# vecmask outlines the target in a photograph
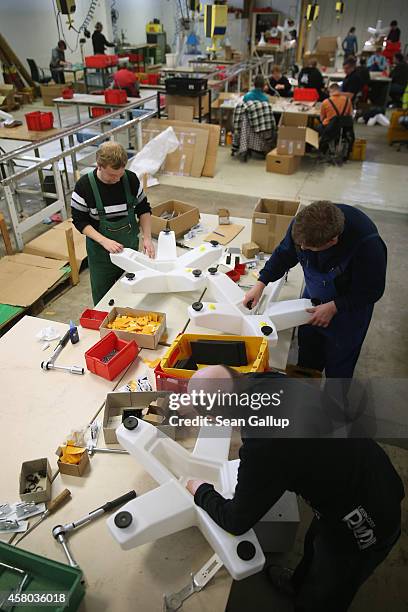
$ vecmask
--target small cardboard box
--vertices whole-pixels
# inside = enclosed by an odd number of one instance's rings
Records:
[[[218,208],[218,215],[219,225],[229,225],[230,223],[230,213],[228,209],[224,208],[220,208],[219,210]]]
[[[173,439],[175,439],[176,427],[166,424],[162,424],[168,417],[170,413],[169,408],[169,392],[113,392],[107,394],[104,411],[103,420],[103,431],[106,444],[118,444],[116,433],[117,427],[121,424],[123,411],[126,409],[140,409],[144,415],[148,415],[147,421],[156,425],[158,429]]]
[[[50,465],[47,458],[41,458],[39,459],[23,462],[20,473],[19,486],[19,491],[20,499],[25,502],[29,502],[32,501],[37,503],[50,501],[51,497],[51,490],[52,474]],[[40,471],[46,471],[46,476],[43,480],[41,477],[37,486],[42,486],[43,490],[35,492],[23,493],[27,486],[26,477],[30,474],[37,473]]]
[[[183,106],[192,107],[194,112],[194,117],[198,119],[199,113],[200,96],[192,96],[170,95],[166,94],[166,106],[168,110],[170,106]],[[208,114],[209,110],[209,97],[207,93],[206,95],[201,97],[202,116]]]
[[[296,214],[300,205],[300,201],[295,201],[272,199],[268,199],[264,198],[259,200],[253,212],[252,223],[251,241],[255,242],[263,252],[271,253],[285,236],[290,223]]]
[[[16,91],[13,84],[0,84],[0,105],[4,111],[11,111],[15,108],[14,95]]]
[[[115,320],[117,316],[123,315],[136,317],[146,315],[153,311],[140,310],[127,307],[114,307],[108,314],[103,321],[99,329],[101,338],[105,337],[109,332],[114,332],[117,336],[123,340],[130,341],[134,340],[140,348],[156,349],[161,338],[166,329],[166,313],[154,312],[159,316],[161,323],[155,334],[143,334],[134,332],[130,332],[107,328],[108,324]]]
[[[65,83],[67,84],[53,84],[41,85],[40,88],[41,95],[43,102],[44,106],[54,106],[53,100],[56,98],[61,97],[63,89],[67,88],[71,84]]]
[[[174,105],[168,105],[168,120],[178,120],[188,122],[192,122],[194,117],[194,106]]]
[[[325,66],[333,66],[335,62],[336,55],[338,44],[337,37],[320,37],[317,41],[314,50],[311,52],[306,52],[304,55],[304,60],[308,61],[313,60],[317,61],[320,65]]]
[[[307,143],[316,148],[319,146],[319,134],[314,130],[307,127],[308,117],[306,114],[298,113],[282,113],[278,131],[277,154],[282,155],[304,156]]]
[[[278,154],[277,149],[275,149],[266,155],[266,171],[269,172],[282,174],[289,175],[295,173],[299,166],[300,162],[300,156]]]
[[[248,259],[252,259],[254,258],[256,254],[260,252],[260,249],[258,245],[254,242],[249,242],[247,243],[243,243],[241,247],[242,254]]]
[[[89,458],[88,453],[85,449],[85,451],[82,455],[80,462],[77,464],[69,464],[61,462],[58,458],[57,464],[61,474],[66,474],[72,476],[76,476],[81,477],[89,466]],[[62,450],[59,446],[56,453],[59,458],[62,454]]]
[[[161,230],[169,229],[175,232],[176,238],[182,237],[195,225],[199,223],[200,219],[199,209],[195,206],[176,200],[170,200],[152,207],[151,224],[151,232],[153,236],[158,236]],[[174,213],[174,218],[168,220],[160,217],[160,215],[165,212]]]

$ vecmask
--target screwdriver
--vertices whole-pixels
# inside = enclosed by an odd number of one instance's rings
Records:
[[[21,537],[17,539],[15,543],[16,545],[20,542],[31,532],[44,520],[53,513],[71,498],[71,493],[68,489],[64,489],[59,495],[48,503],[47,508],[42,514],[38,520],[26,531],[25,531]]]

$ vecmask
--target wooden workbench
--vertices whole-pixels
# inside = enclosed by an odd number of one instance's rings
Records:
[[[40,131],[28,130],[26,126],[23,125],[19,126],[10,128],[0,127],[0,139],[17,140],[32,142],[39,142],[53,136],[56,136],[64,130],[57,128],[53,128],[48,130]]]
[[[34,334],[43,327],[52,325],[64,332],[67,325],[26,317],[0,340],[0,361],[2,369],[2,397],[0,416],[2,424],[9,435],[3,436],[0,459],[6,467],[2,501],[16,501],[18,497],[18,476],[22,460],[47,456],[54,471],[56,467],[55,449],[70,431],[86,425],[97,415],[100,421],[106,392],[146,374],[154,382],[154,374],[150,363],[163,355],[168,347],[160,345],[156,351],[143,349],[132,366],[115,381],[109,382],[88,372],[83,377],[62,372],[42,372],[39,363],[48,356],[51,349],[43,352]],[[112,539],[103,516],[88,527],[73,533],[69,543],[73,554],[85,573],[88,590],[79,612],[98,612],[102,609],[117,612],[127,612],[135,606],[140,610],[154,612],[162,610],[162,594],[176,592],[188,583],[190,572],[198,571],[214,553],[198,529],[191,528],[126,552]],[[90,470],[81,478],[58,474],[53,483],[53,498],[67,486],[73,498],[52,517],[44,522],[23,540],[20,547],[62,562],[67,562],[62,550],[52,537],[51,530],[54,525],[75,520],[92,510],[132,489],[141,494],[155,487],[155,482],[130,456],[95,454],[90,460]],[[187,306],[198,297],[191,293],[142,295],[124,292],[119,280],[96,307],[107,309],[107,301],[113,297],[117,306],[137,306],[166,311],[168,323],[168,342],[188,324]],[[225,610],[232,579],[223,568],[203,591],[196,594],[183,604],[184,612],[210,612]],[[99,339],[99,332],[80,329],[80,344],[66,346],[57,363],[84,365],[84,352]],[[299,297],[303,276],[295,269],[289,274],[289,282],[282,293],[282,299]],[[280,333],[276,363],[278,367],[284,367],[289,350],[291,331]],[[206,231],[189,241],[189,246],[197,246],[218,223],[216,215],[201,214],[201,221]],[[239,246],[250,239],[251,220],[231,217],[231,222],[244,225],[244,229],[228,246]],[[249,274],[241,278],[244,284],[252,284],[256,280]],[[102,432],[97,445],[105,446]]]

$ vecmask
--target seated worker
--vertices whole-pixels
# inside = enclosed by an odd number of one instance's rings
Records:
[[[317,90],[319,94],[319,98],[321,101],[324,97],[323,89],[324,91],[324,82],[323,77],[321,73],[317,67],[317,60],[309,60],[307,64],[302,69],[299,74],[298,79],[298,86],[304,88],[312,88]]]
[[[60,40],[55,48],[52,49],[52,55],[50,63],[50,68],[51,74],[53,79],[56,84],[65,84],[65,78],[63,70],[67,63],[65,60],[65,51],[67,47],[64,40]]]
[[[254,86],[252,90],[245,94],[243,98],[243,102],[256,101],[265,102],[269,102],[268,96],[264,93],[265,81],[263,75],[257,75],[254,80]]]
[[[376,48],[376,52],[371,56],[369,58],[367,62],[367,66],[370,72],[382,72],[387,70],[388,64],[387,60],[382,53],[382,47],[380,46]]]
[[[391,80],[390,93],[391,100],[394,105],[399,106],[401,105],[401,99],[406,87],[408,83],[408,64],[401,53],[396,53],[394,57],[395,63],[394,67],[391,71],[390,76]]]
[[[94,305],[99,302],[123,273],[122,269],[113,264],[110,258],[109,253],[119,253],[126,247],[138,250],[139,244],[139,224],[143,233],[143,250],[149,257],[154,258],[154,248],[151,238],[151,209],[137,175],[125,169],[128,159],[125,149],[119,143],[106,142],[99,147],[96,154],[96,169],[82,176],[77,182],[71,197],[71,206],[73,223],[77,230],[86,236],[86,244],[92,293]]]
[[[280,66],[276,65],[272,68],[272,73],[268,81],[269,87],[269,92],[272,96],[277,94],[272,90],[276,90],[281,97],[292,97],[292,88],[289,81],[287,77],[283,76]]]
[[[114,86],[119,89],[124,89],[130,97],[140,97],[138,86],[138,80],[134,72],[129,69],[129,65],[125,64],[115,72],[113,76]]]
[[[320,111],[320,119],[322,125],[318,128],[323,128],[329,125],[330,121],[337,116],[352,116],[353,108],[350,98],[341,92],[340,86],[336,83],[332,83],[329,87],[329,98],[325,99],[322,103]]]
[[[345,77],[342,84],[342,92],[347,93],[353,102],[358,93],[361,92],[363,85],[361,77],[359,73],[356,68],[356,62],[355,58],[350,57],[344,61],[343,66],[345,73]]]
[[[369,85],[370,79],[370,73],[367,67],[367,64],[366,59],[361,57],[359,63],[360,64],[356,67],[356,71],[360,77],[362,84],[363,87]]]
[[[252,308],[258,303],[267,284],[283,277],[289,269],[300,263],[305,277],[305,288],[303,297],[318,300],[320,304],[309,310],[313,315],[309,323],[298,328],[298,339],[299,347],[298,366],[324,371],[326,378],[352,378],[371,319],[375,304],[384,294],[387,262],[387,249],[375,225],[366,214],[354,207],[343,204],[335,204],[329,201],[316,201],[300,211],[290,225],[285,237],[272,254],[259,275],[259,280],[246,294],[242,303],[246,306],[252,299]]]
[[[186,488],[194,497],[195,504],[204,510],[219,526],[232,535],[242,535],[255,526],[287,490],[300,496],[312,509],[314,517],[305,536],[303,557],[295,570],[274,565],[265,566],[265,572],[274,586],[290,597],[294,612],[346,612],[359,589],[380,564],[384,561],[399,539],[401,531],[401,502],[404,497],[403,482],[386,453],[374,440],[367,438],[325,438],[307,433],[296,437],[287,433],[279,435],[272,431],[272,427],[253,427],[245,423],[241,430],[242,443],[239,449],[239,462],[236,485],[232,499],[226,499],[217,490],[219,486],[200,480],[187,480]],[[264,375],[245,377],[221,365],[205,367],[192,375],[188,389],[197,393],[205,389],[209,395],[218,393],[221,398],[245,393],[250,399],[251,394],[271,396],[271,391],[280,389],[279,384]],[[291,404],[283,400],[280,408],[273,410],[273,414],[285,415],[296,402],[297,414],[318,413],[312,392],[304,386],[304,396],[298,389]],[[227,409],[217,406],[207,411],[208,406],[198,405],[196,409],[200,415],[223,418]],[[264,600],[257,602],[257,590],[253,589],[251,609],[266,609]],[[245,415],[254,414],[249,406]],[[296,425],[297,419],[290,419],[290,423]],[[268,412],[264,409],[260,416]]]

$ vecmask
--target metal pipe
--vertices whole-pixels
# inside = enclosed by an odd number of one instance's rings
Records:
[[[51,136],[48,138],[41,141],[40,146],[43,146],[61,138],[74,134],[80,129],[92,127],[99,125],[101,122],[106,121],[106,118],[114,118],[122,113],[139,107],[147,102],[156,100],[156,95],[153,94],[130,104],[119,108],[112,112],[101,117],[93,119],[83,124],[70,127],[68,127],[59,134],[55,136]],[[38,143],[30,143],[3,155],[0,158],[0,162],[6,161],[9,159],[13,159],[16,154],[20,155],[22,153],[32,150],[40,144]]]
[[[4,187],[27,176],[51,163],[72,155],[84,148],[103,140],[108,136],[124,130],[157,114],[157,111],[153,110],[142,117],[135,118],[123,124],[91,138],[82,143],[66,149],[61,153],[12,175],[0,181],[0,186]],[[77,127],[74,133],[85,128],[88,124],[83,125],[85,126]],[[109,116],[105,114],[105,118]]]

